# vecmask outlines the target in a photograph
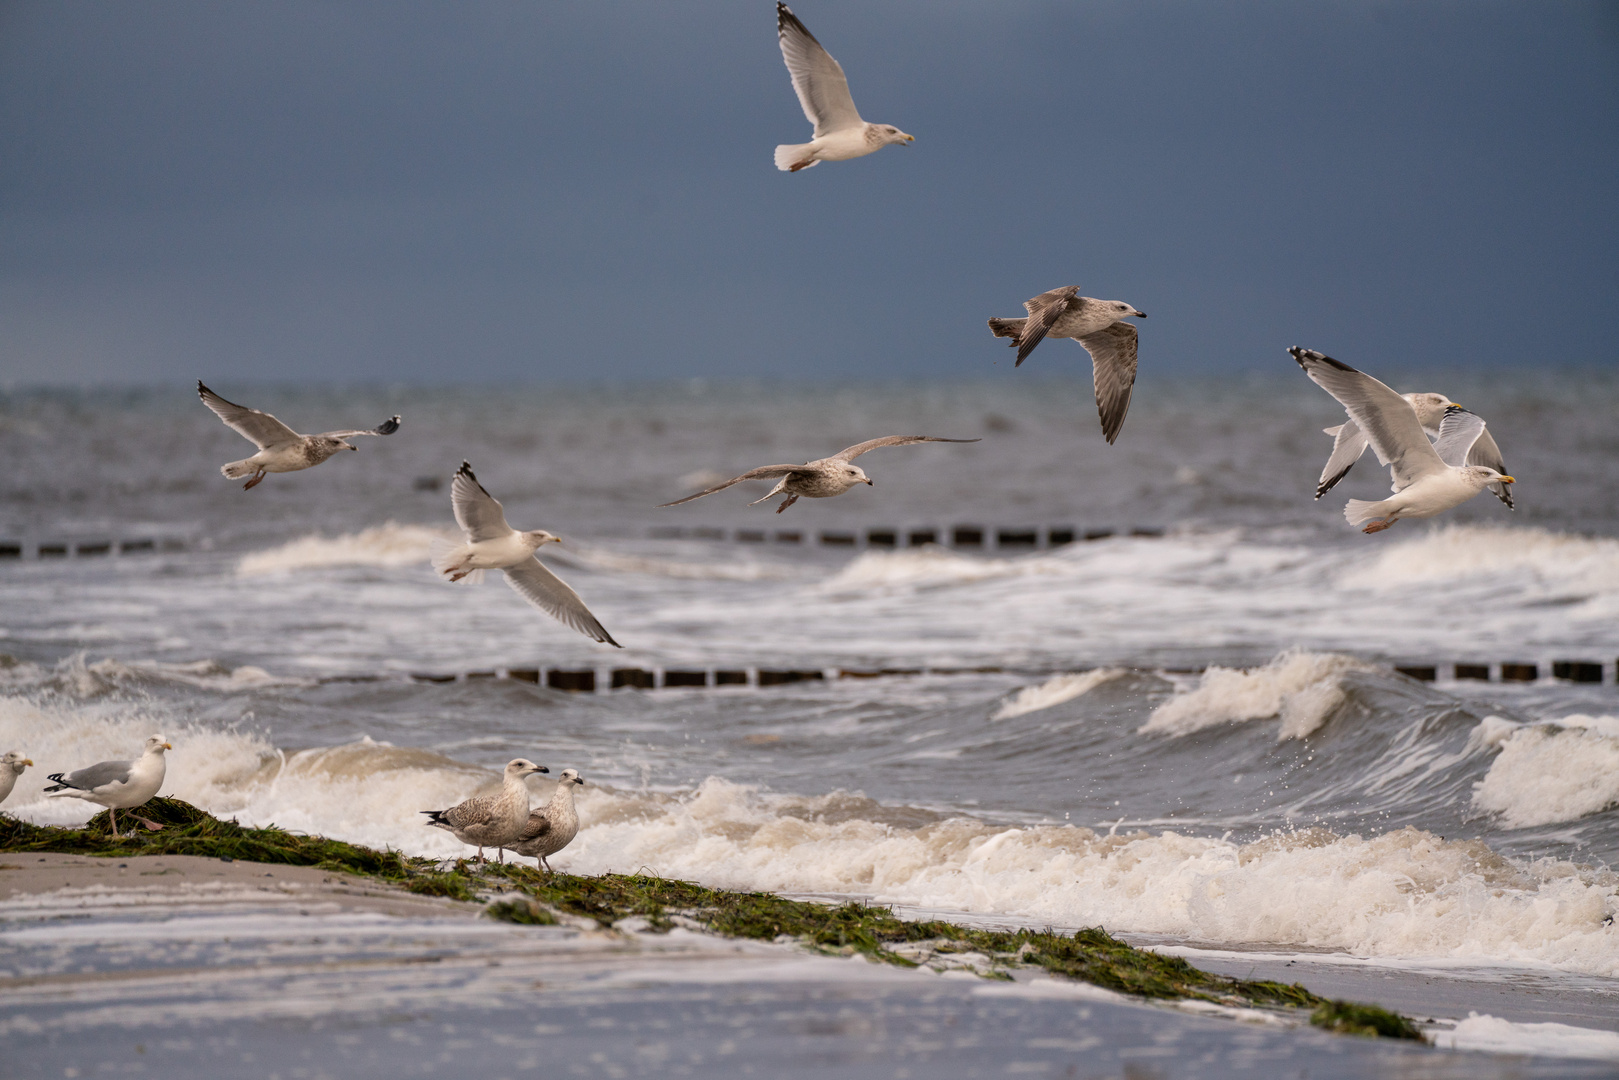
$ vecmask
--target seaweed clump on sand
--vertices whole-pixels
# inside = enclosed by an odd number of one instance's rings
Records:
[[[521,864],[475,864],[460,859],[445,871],[434,861],[275,828],[245,828],[175,799],[157,797],[139,809],[161,830],[114,836],[106,811],[78,829],[33,825],[0,814],[0,852],[55,852],[96,856],[185,855],[314,867],[380,880],[419,894],[468,901],[494,899],[485,913],[510,922],[537,926],[588,919],[606,928],[629,919],[656,933],[680,926],[734,938],[798,942],[817,950],[903,966],[958,967],[992,978],[1010,979],[1013,969],[1030,968],[1147,999],[1205,1001],[1228,1006],[1311,1010],[1310,1022],[1333,1032],[1421,1040],[1422,1035],[1407,1018],[1380,1007],[1323,999],[1298,984],[1234,979],[1201,971],[1184,960],[1133,947],[1095,927],[1067,934],[1052,931],[983,929],[937,920],[904,921],[887,908],[854,903],[835,905],[787,899],[770,893],[726,891],[657,876],[609,874],[593,877],[543,873]]]

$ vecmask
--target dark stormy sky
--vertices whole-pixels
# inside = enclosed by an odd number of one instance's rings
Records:
[[[7,385],[320,380],[343,383],[842,375],[858,379],[988,376],[1010,357],[983,324],[1039,291],[1065,283],[1146,309],[1141,362],[1175,375],[1287,367],[1286,345],[1309,345],[1372,369],[1613,363],[1619,248],[1619,5],[1569,2],[1008,2],[801,0],[795,10],[845,67],[863,116],[913,132],[916,145],[788,176],[771,167],[773,145],[810,137],[777,51],[772,2],[62,2],[0,3],[0,381]]]

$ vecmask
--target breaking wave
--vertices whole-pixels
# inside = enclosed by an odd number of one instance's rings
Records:
[[[1503,824],[1514,829],[1570,821],[1619,805],[1619,717],[1575,715],[1553,720],[1523,725],[1497,717],[1488,717],[1475,729],[1474,737],[1481,746],[1499,748],[1499,753],[1481,782],[1476,785],[1472,801],[1477,809],[1500,814]]]
[[[1373,559],[1344,572],[1339,579],[1341,586],[1383,589],[1401,588],[1414,584],[1451,581],[1470,577],[1512,574],[1518,581],[1527,575],[1546,584],[1575,584],[1589,592],[1619,592],[1619,540],[1563,534],[1539,528],[1448,524],[1393,545]]]
[[[339,566],[400,567],[428,563],[430,545],[436,540],[449,539],[460,541],[460,535],[452,530],[391,522],[338,537],[307,536],[265,551],[248,554],[238,562],[237,573],[241,576],[255,576],[273,573]]]
[[[1098,686],[1129,673],[1123,668],[1100,668],[1085,672],[1059,675],[1037,685],[1023,688],[1002,704],[992,716],[992,720],[1004,720],[1051,708],[1084,695]]]
[[[1140,729],[1141,733],[1180,736],[1218,725],[1280,717],[1279,740],[1305,738],[1324,724],[1346,699],[1338,678],[1347,672],[1376,670],[1370,665],[1345,655],[1289,650],[1262,667],[1242,671],[1211,665],[1202,675],[1196,688],[1179,694],[1158,706]]]

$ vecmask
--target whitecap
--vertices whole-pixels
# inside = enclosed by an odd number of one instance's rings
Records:
[[[1289,649],[1264,666],[1251,669],[1231,669],[1214,665],[1204,671],[1195,689],[1178,694],[1156,708],[1139,732],[1179,736],[1223,724],[1281,717],[1278,739],[1303,739],[1323,725],[1345,700],[1338,678],[1347,672],[1376,670],[1371,665],[1346,655]]]
[[[1576,715],[1533,724],[1518,724],[1489,716],[1473,731],[1476,744],[1500,750],[1482,781],[1475,785],[1472,801],[1477,809],[1500,814],[1504,826],[1521,828],[1575,820],[1619,804],[1619,718]]]
[[[1004,720],[1051,708],[1084,695],[1099,686],[1128,673],[1124,668],[1097,668],[1089,671],[1059,675],[1039,684],[1023,688],[1001,705],[991,719]]]

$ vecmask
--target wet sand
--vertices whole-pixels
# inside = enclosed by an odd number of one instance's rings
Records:
[[[481,905],[418,897],[374,882],[313,869],[173,856],[102,859],[68,855],[0,855],[0,1032],[9,1078],[110,1075],[367,1077],[560,1075],[649,1076],[959,1077],[1020,1075],[1066,1077],[1285,1076],[1588,1077],[1613,1075],[1614,1063],[1451,1052],[1407,1043],[1335,1036],[1267,1014],[1197,1004],[1153,1005],[1037,974],[1002,982],[812,954],[792,945],[729,940],[685,929],[655,935],[634,919],[607,930],[590,925],[518,926],[481,917]]]

